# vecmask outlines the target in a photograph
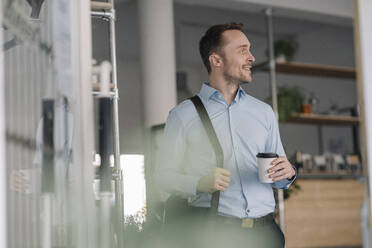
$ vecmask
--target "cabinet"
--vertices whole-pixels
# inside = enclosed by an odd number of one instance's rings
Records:
[[[357,180],[349,179],[338,180],[336,179],[326,179],[328,180],[316,179],[309,180],[303,179],[298,179],[297,184],[301,187],[301,191],[293,194],[285,203],[286,237],[286,247],[290,248],[301,247],[361,247],[362,243],[361,219],[360,210],[364,197],[364,183]]]

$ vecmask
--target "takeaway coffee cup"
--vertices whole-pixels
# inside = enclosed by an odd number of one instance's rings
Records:
[[[274,153],[259,153],[255,156],[257,157],[259,173],[259,180],[263,183],[271,183],[273,182],[272,178],[269,178],[267,170],[272,167],[271,163],[275,158],[279,157],[278,154]]]

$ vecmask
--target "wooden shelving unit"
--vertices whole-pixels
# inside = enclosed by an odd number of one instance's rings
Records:
[[[356,73],[355,69],[348,67],[333,66],[325,65],[313,64],[294,62],[286,63],[288,62],[276,62],[276,70],[277,72],[294,74],[314,76],[330,77],[347,78],[356,79]]]
[[[275,73],[284,73],[298,75],[339,78],[348,79],[356,79],[356,72],[354,68],[350,67],[315,64],[295,62],[281,62],[275,61]],[[342,126],[349,126],[353,127],[353,133],[354,147],[357,143],[356,134],[355,128],[356,129],[360,122],[359,117],[332,115],[310,114],[295,114],[283,123],[290,123],[307,124],[318,125],[319,140],[320,143],[322,141],[322,135],[321,126],[325,125]],[[269,71],[270,69],[269,62],[265,61],[265,62],[258,63],[253,66],[253,71]],[[320,144],[320,150],[323,150],[321,143]]]
[[[324,173],[317,171],[310,174],[298,174],[298,178],[303,178],[297,182],[301,183],[301,192],[296,200],[296,194],[284,203],[282,190],[278,190],[278,200],[280,223],[281,230],[288,230],[288,233],[294,235],[288,235],[287,240],[288,247],[337,247],[344,244],[350,246],[355,246],[360,245],[361,241],[360,235],[361,231],[354,228],[355,232],[351,235],[350,228],[345,228],[339,223],[349,223],[353,222],[360,226],[360,218],[358,219],[360,212],[360,207],[363,197],[363,186],[356,188],[360,184],[358,175],[344,174],[334,171]],[[305,63],[293,62],[279,62],[275,60],[273,13],[271,8],[267,8],[265,12],[267,23],[268,45],[268,62],[253,64],[252,72],[265,71],[269,72],[269,78],[273,111],[278,115],[277,82],[276,74],[279,73],[325,78],[338,78],[345,81],[351,82],[355,82],[356,72],[354,68],[348,67]],[[323,125],[349,126],[352,132],[354,153],[360,153],[358,137],[358,126],[360,121],[358,117],[326,115],[310,114],[299,114],[293,116],[287,121],[288,123],[311,124],[316,126],[318,131],[318,135],[319,154],[324,154],[322,129]],[[348,208],[342,209],[337,207],[343,205],[338,202],[334,201],[335,196],[340,196],[341,202],[344,203],[345,185],[349,186],[349,195],[350,201],[354,205],[348,204]],[[307,230],[299,229],[297,224],[304,223],[310,223],[314,222],[314,225],[308,225]],[[332,222],[334,224],[324,236],[324,229],[318,227],[331,226]],[[355,194],[359,194],[360,201],[355,204]],[[351,211],[354,211],[356,218],[349,218]],[[321,194],[330,189],[334,189],[334,192],[327,192],[326,196]],[[313,194],[314,199],[309,198],[310,193]],[[298,205],[299,202],[304,203],[302,207]],[[336,211],[342,214],[333,214]],[[345,217],[342,222],[338,220]],[[327,210],[326,215],[322,214]],[[322,184],[322,189],[318,186]],[[314,206],[318,208],[314,211]],[[324,218],[324,216],[329,217],[333,218]],[[329,195],[332,195],[331,201]],[[309,206],[311,202],[313,206]]]
[[[345,172],[328,171],[324,172],[310,172],[312,173],[299,172],[297,178],[300,179],[358,179],[362,177],[362,175],[360,174],[352,174]]]
[[[275,62],[276,72],[283,73],[302,75],[314,76],[327,77],[345,78],[356,79],[356,72],[354,68],[349,67],[335,66],[316,64],[305,63],[295,62]],[[258,63],[258,64],[254,65],[254,71],[261,70],[269,70],[268,66],[268,62]]]
[[[358,117],[346,116],[332,115],[310,114],[304,114],[300,113],[302,114],[294,114],[285,122],[292,123],[309,124],[326,125],[330,125],[349,126],[358,126],[360,121]]]
[[[345,247],[362,247],[361,213],[360,210],[364,200],[365,184],[357,180],[344,178],[341,180],[337,179],[320,179],[300,179],[296,182],[301,189],[297,192],[294,192],[285,202],[286,230],[286,247],[321,247],[326,248]]]

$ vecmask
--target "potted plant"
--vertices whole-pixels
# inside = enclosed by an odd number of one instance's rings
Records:
[[[287,39],[281,39],[274,42],[274,55],[276,60],[282,62],[291,62],[295,54],[297,47],[297,43],[293,38],[289,38]]]
[[[304,100],[304,95],[302,91],[298,87],[294,86],[295,87],[285,86],[280,86],[282,87],[278,87],[277,95],[278,101],[278,107],[279,121],[286,121],[293,113],[297,113],[301,112],[301,107]],[[270,96],[267,100],[268,103],[271,103],[271,98]]]

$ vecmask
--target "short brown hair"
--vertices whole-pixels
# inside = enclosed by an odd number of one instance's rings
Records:
[[[209,28],[199,42],[199,51],[203,62],[208,72],[209,75],[211,71],[210,61],[209,63],[209,57],[213,52],[217,52],[221,47],[222,43],[222,33],[227,30],[237,30],[242,31],[243,27],[243,24],[239,23],[232,22],[230,23],[220,24],[212,26]]]

